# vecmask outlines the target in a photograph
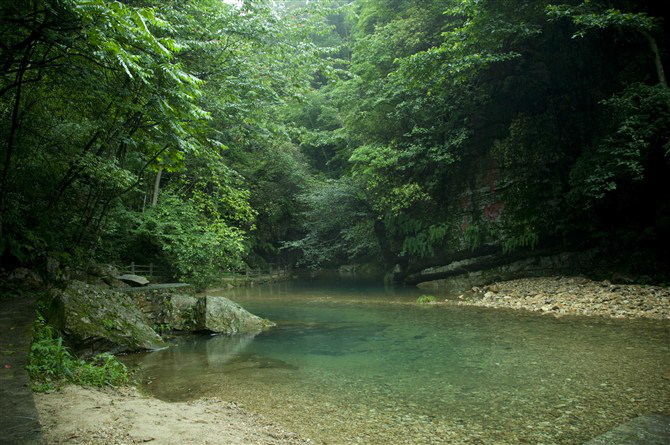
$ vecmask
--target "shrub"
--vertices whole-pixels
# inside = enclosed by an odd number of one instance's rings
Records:
[[[427,304],[434,303],[436,302],[436,298],[434,296],[430,295],[422,295],[417,298],[417,303],[422,304]]]
[[[128,382],[128,368],[109,353],[98,354],[88,361],[74,357],[67,347],[63,345],[62,337],[56,336],[52,327],[48,325],[42,316],[38,316],[35,324],[33,341],[31,348],[28,369],[31,378],[33,391],[46,391],[56,389],[64,383],[68,382],[80,385],[87,385],[99,387],[108,386],[118,386]]]

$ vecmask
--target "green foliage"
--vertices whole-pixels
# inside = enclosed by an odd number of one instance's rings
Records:
[[[417,298],[417,303],[420,304],[431,304],[436,302],[436,297],[435,297],[431,295],[422,295]]]
[[[288,143],[280,146],[267,147],[254,152],[237,153],[238,159],[245,164],[244,168],[240,167],[241,172],[247,180],[249,191],[249,204],[256,214],[254,220],[254,225],[246,242],[248,248],[246,260],[251,261],[262,262],[263,260],[273,262],[282,254],[280,250],[281,242],[293,236],[296,230],[298,214],[302,206],[297,197],[305,191],[310,175],[305,160],[297,148]]]
[[[547,0],[512,1],[470,0],[378,0],[310,2],[305,6],[259,2],[226,3],[216,0],[126,2],[95,0],[38,0],[31,2],[4,2],[0,7],[0,134],[2,138],[0,178],[0,253],[15,264],[44,264],[49,257],[67,263],[87,260],[160,261],[185,280],[203,284],[215,273],[241,265],[304,255],[301,264],[314,266],[380,257],[389,264],[417,264],[453,250],[500,243],[505,251],[547,242],[571,244],[627,231],[626,239],[667,239],[668,204],[657,190],[667,189],[669,98],[664,73],[666,24],[657,18],[662,7],[650,3],[589,1],[556,4]],[[154,180],[159,170],[158,204],[153,208]]]
[[[476,250],[482,243],[483,239],[483,230],[480,224],[476,223],[471,223],[473,224],[468,224],[463,233],[464,240],[468,248],[472,251]]]
[[[503,238],[501,243],[502,245],[503,253],[509,253],[520,248],[527,247],[533,249],[539,244],[539,237],[538,233],[534,231],[532,227],[517,220],[514,225],[513,231],[508,232]]]
[[[565,193],[559,186],[566,181],[567,160],[565,154],[555,148],[561,144],[560,131],[551,115],[547,114],[531,117],[521,113],[509,123],[509,133],[506,138],[496,141],[492,150],[492,155],[499,164],[506,186],[502,194],[504,198],[505,210],[499,227],[502,246],[505,253],[524,247],[534,248],[538,243],[540,234],[552,236],[560,232],[563,227],[561,223],[564,219],[564,207],[562,203]]]
[[[184,71],[175,54],[181,49],[169,35],[170,27],[153,9],[134,7],[118,2],[68,0],[63,1],[44,0],[31,5],[24,2],[3,9],[3,34],[8,34],[8,23],[14,23],[9,44],[1,50],[6,69],[0,75],[0,108],[7,113],[2,125],[4,172],[0,193],[0,204],[3,220],[1,237],[5,246],[13,249],[8,253],[23,262],[38,262],[52,252],[83,256],[96,241],[99,229],[113,203],[140,183],[147,168],[157,160],[171,170],[179,167],[185,154],[199,150],[203,144],[195,138],[209,116],[196,104],[202,81]],[[42,241],[43,248],[21,255],[21,249],[11,247],[31,245],[31,232]]]
[[[161,187],[171,187],[183,204],[167,199],[168,212],[145,215],[145,219],[168,226],[171,221],[154,221],[158,218],[175,218],[180,231],[163,233],[145,244],[156,244],[180,275],[199,281],[216,266],[239,264],[242,244],[255,245],[246,239],[256,212],[249,207],[251,178],[259,164],[273,162],[273,151],[289,139],[277,115],[285,102],[296,100],[307,90],[315,70],[328,70],[328,60],[320,55],[325,51],[309,40],[330,29],[322,26],[324,11],[317,6],[282,17],[266,3],[250,2],[237,6],[214,0],[191,0],[184,2],[126,2],[95,0],[37,0],[33,2],[4,2],[0,8],[0,33],[3,43],[0,49],[0,105],[3,167],[0,179],[0,253],[18,264],[39,264],[54,256],[68,263],[88,260],[92,256],[103,261],[124,259],[139,260],[145,251],[123,249],[135,244],[137,223],[126,224],[151,201],[153,180],[157,171],[164,172]],[[256,188],[255,206],[272,199],[268,185]],[[267,215],[263,229],[274,230],[274,216]],[[283,214],[293,202],[290,198],[283,206]],[[210,262],[205,256],[216,253]]]
[[[117,226],[118,230],[126,232],[125,238],[128,243],[123,250],[134,252],[142,252],[150,259],[157,260],[172,267],[178,278],[202,287],[223,271],[239,267],[241,263],[241,256],[245,248],[242,230],[228,224],[215,208],[210,208],[204,195],[196,194],[194,199],[187,200],[172,191],[164,190],[158,205],[143,212],[129,212],[122,210],[118,216],[123,222]],[[112,232],[106,236],[113,236],[117,232]]]
[[[362,259],[370,260],[379,254],[369,210],[362,191],[352,182],[344,180],[338,181],[326,180],[312,185],[300,199],[305,209],[303,216],[303,225],[306,235],[301,239],[284,243],[284,249],[297,249],[303,254],[299,264],[311,267],[355,261]]]
[[[611,118],[608,130],[596,144],[585,151],[573,166],[570,177],[572,188],[569,197],[573,202],[585,208],[589,208],[624,185],[641,182],[645,178],[651,159],[663,159],[670,160],[670,90],[659,85],[653,86],[634,84],[621,93],[601,102],[610,112]]]
[[[87,385],[99,387],[108,386],[118,386],[128,382],[128,371],[125,365],[118,361],[113,355],[105,353],[97,355],[88,361],[74,357],[63,343],[62,337],[57,336],[50,325],[39,315],[35,323],[33,339],[29,361],[27,368],[32,381],[31,385],[35,391],[46,391],[55,389],[67,382],[82,385]]]
[[[548,5],[546,10],[548,15],[553,19],[562,18],[569,18],[579,28],[572,37],[584,37],[587,31],[593,29],[605,29],[611,27],[618,27],[634,29],[640,32],[650,32],[659,29],[659,19],[650,16],[643,12],[624,12],[619,9],[607,8],[598,1],[586,1],[576,6],[564,5]]]
[[[154,325],[153,329],[160,335],[162,335],[171,331],[173,329],[172,328],[169,324],[163,323],[155,325]]]
[[[505,252],[520,248],[534,248],[541,242],[577,244],[590,237],[599,238],[613,217],[632,221],[631,211],[640,214],[638,207],[623,204],[642,192],[659,228],[667,207],[656,192],[667,169],[667,89],[662,79],[663,47],[659,53],[654,36],[661,35],[663,23],[653,16],[654,8],[626,2],[614,8],[601,0],[555,6],[540,0],[525,2],[460,1],[436,2],[369,0],[358,3],[349,39],[348,75],[314,93],[300,120],[309,136],[297,141],[310,153],[319,152],[319,161],[312,164],[332,177],[353,178],[365,194],[368,220],[385,229],[391,261],[434,257],[455,248],[477,249],[485,244],[499,243]],[[640,51],[648,46],[657,57],[655,74],[650,53]],[[483,191],[481,166],[486,167],[487,192]],[[380,248],[384,247],[383,230],[375,230]],[[655,76],[659,78],[659,87],[645,85]],[[463,189],[469,191],[467,202],[459,203]],[[604,38],[588,34],[588,30],[602,30]],[[463,225],[460,234],[456,227],[464,220],[477,222]]]
[[[406,218],[394,218],[389,226],[393,228],[392,231],[397,237],[403,239],[400,255],[422,258],[427,258],[436,255],[436,246],[442,246],[447,239],[449,231],[449,225],[444,223],[440,224],[434,224],[424,227],[421,220]]]

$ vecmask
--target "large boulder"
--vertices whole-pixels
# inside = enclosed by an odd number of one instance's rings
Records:
[[[198,303],[199,298],[192,295],[182,294],[172,294],[166,301],[164,309],[164,324],[175,330],[188,331],[198,330],[196,322]]]
[[[222,296],[197,296],[186,293],[181,293],[176,289],[153,289],[129,293],[137,306],[154,326],[180,331],[209,331],[228,335],[243,334],[255,334],[274,325],[273,323],[250,313],[238,304]]]
[[[268,320],[264,319],[252,314],[236,303],[222,296],[203,296],[198,299],[196,306],[196,325],[199,330],[206,330],[229,335],[240,334],[254,334],[275,325]]]
[[[145,315],[152,325],[164,329],[182,331],[194,331],[198,330],[196,323],[196,306],[199,298],[194,295],[178,293],[175,289],[151,289],[145,290],[129,292],[129,294],[137,306]]]
[[[63,332],[67,343],[80,352],[91,354],[106,351],[116,353],[160,349],[167,346],[152,328],[150,322],[128,294],[80,282],[74,281],[66,289],[53,291],[54,308],[51,316]]]

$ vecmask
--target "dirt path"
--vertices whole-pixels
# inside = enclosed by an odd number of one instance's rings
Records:
[[[170,403],[139,395],[136,389],[128,387],[117,390],[101,390],[72,386],[68,386],[61,391],[48,394],[35,394],[35,400],[43,428],[44,443],[52,445],[64,444],[119,445],[123,444],[190,445],[295,445],[313,443],[285,430],[260,416],[246,412],[235,404],[223,402],[217,399],[205,399],[184,403]]]

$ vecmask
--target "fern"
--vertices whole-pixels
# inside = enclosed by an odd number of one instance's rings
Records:
[[[539,244],[539,235],[530,226],[526,225],[521,233],[506,237],[502,242],[503,253],[509,253],[517,249],[525,247],[529,247],[533,249]]]

